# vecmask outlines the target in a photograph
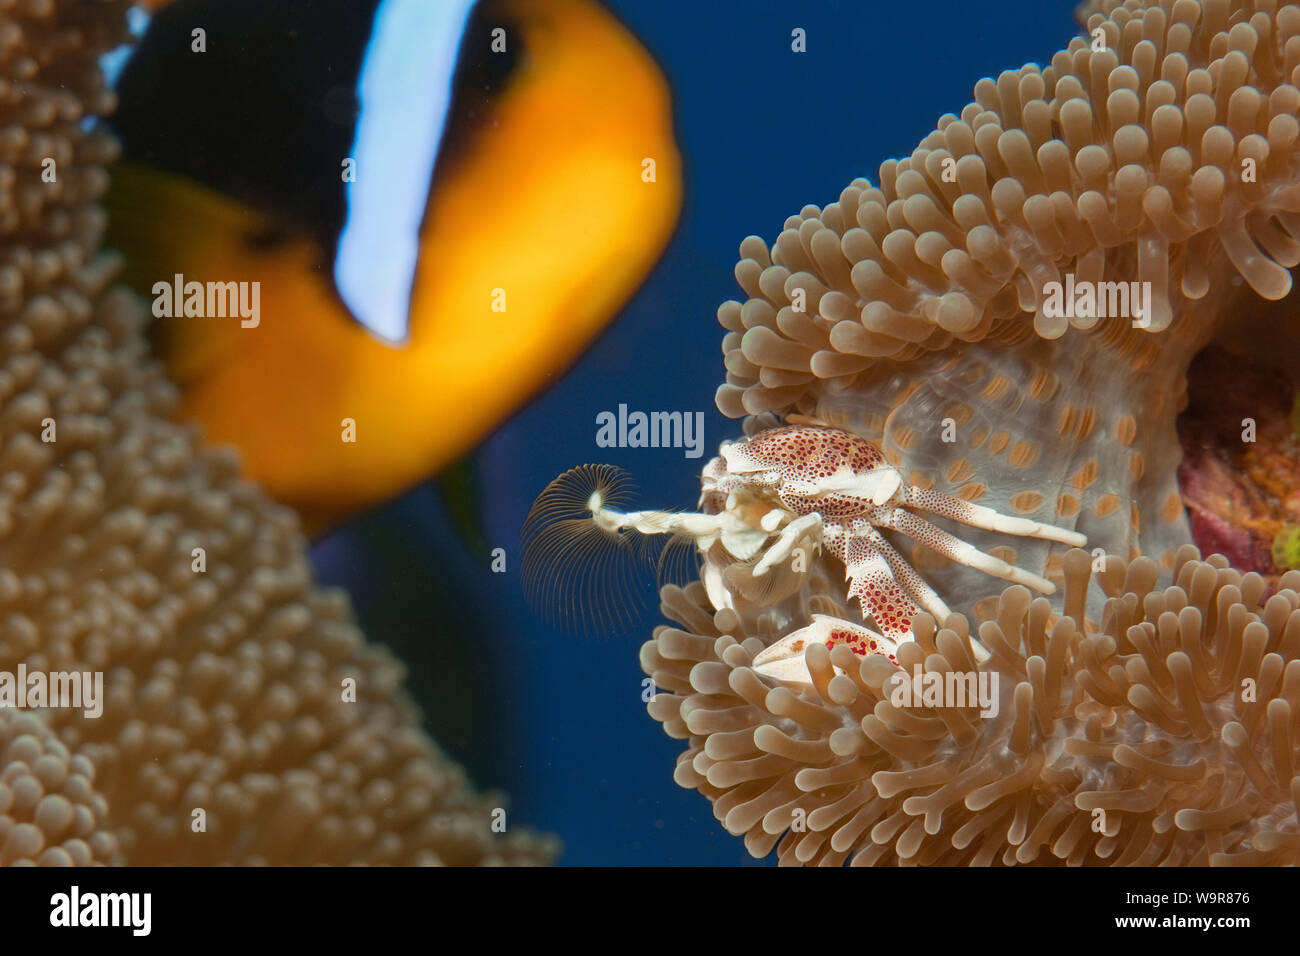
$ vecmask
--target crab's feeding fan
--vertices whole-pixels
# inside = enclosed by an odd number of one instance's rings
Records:
[[[593,509],[623,507],[636,488],[629,474],[611,465],[587,464],[570,469],[552,481],[536,499],[521,530],[522,579],[526,600],[540,615],[556,624],[586,633],[607,634],[621,631],[641,620],[653,596],[656,539],[625,528],[614,529],[594,519]]]

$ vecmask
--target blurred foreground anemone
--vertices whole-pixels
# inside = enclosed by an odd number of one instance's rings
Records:
[[[1285,574],[1280,591],[1265,600],[1265,579],[1253,572],[1242,576],[1217,555],[1203,562],[1189,546],[1177,555],[1174,586],[1155,588],[1159,568],[1149,558],[1109,559],[1098,579],[1108,597],[1099,628],[1083,618],[1092,558],[1078,549],[1065,557],[1065,615],[1018,585],[1001,592],[995,619],[979,627],[979,638],[994,656],[978,666],[970,654],[968,619],[955,614],[939,629],[924,615],[917,618],[917,642],[899,645],[898,662],[905,672],[997,672],[1000,696],[997,714],[983,719],[977,707],[895,706],[887,682],[899,670],[882,656],[857,657],[845,646],[810,645],[806,655],[816,688],[805,695],[765,683],[748,666],[765,642],[744,634],[734,611],[710,612],[701,584],[663,590],[663,611],[681,627],[661,627],[641,651],[641,664],[660,690],[649,709],[670,736],[688,741],[674,778],[712,800],[716,817],[757,857],[774,849],[783,864],[852,864],[1289,865],[1300,864],[1300,571]]]
[[[118,838],[107,828],[108,808],[103,794],[93,789],[94,764],[83,755],[74,756],[40,717],[0,709],[0,864],[84,865],[113,858],[119,851]]]
[[[0,1],[0,439],[0,671],[104,671],[103,715],[93,720],[78,710],[0,711],[0,862],[165,864],[542,863],[554,857],[554,842],[519,829],[497,836],[489,824],[500,799],[474,793],[457,767],[418,729],[418,716],[403,694],[401,668],[386,652],[363,642],[342,596],[315,590],[296,518],[239,477],[233,456],[197,450],[194,434],[167,421],[177,397],[144,345],[144,305],[111,283],[117,262],[98,251],[105,218],[97,206],[115,144],[102,134],[82,132],[82,119],[112,107],[95,58],[126,38],[123,2]],[[40,179],[46,158],[55,160],[56,181]],[[343,702],[342,685],[355,680],[356,702]],[[193,568],[197,547],[204,549],[205,571]],[[195,810],[204,810],[206,827],[197,833]]]

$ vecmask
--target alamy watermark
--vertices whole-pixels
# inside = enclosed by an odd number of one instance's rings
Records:
[[[103,706],[103,671],[77,671],[29,671],[24,663],[20,663],[16,673],[0,670],[0,708],[23,709],[65,708],[82,710],[85,717],[93,719],[101,717]]]
[[[1152,292],[1150,281],[1108,282],[1076,281],[1074,273],[1066,273],[1064,283],[1055,281],[1046,283],[1043,288],[1045,299],[1042,306],[1043,314],[1049,318],[1105,318],[1116,317],[1132,319],[1134,328],[1148,328],[1151,324]]]
[[[256,328],[260,322],[260,281],[205,282],[185,281],[183,274],[175,274],[173,282],[159,281],[152,286],[153,299],[152,314],[159,318],[184,317],[240,317],[242,328]]]
[[[79,885],[72,885],[67,893],[57,893],[51,896],[50,926],[61,928],[108,927],[130,928],[134,936],[148,936],[151,931],[151,892],[81,892]]]
[[[914,664],[912,677],[901,671],[892,675],[887,682],[892,706],[903,708],[917,706],[955,708],[979,706],[981,718],[995,718],[999,711],[999,672],[987,670],[973,671],[924,672],[921,664]]]
[[[605,410],[596,415],[596,445],[602,448],[683,448],[685,457],[693,459],[702,457],[704,445],[704,412],[629,411],[626,404],[619,404],[617,413]]]

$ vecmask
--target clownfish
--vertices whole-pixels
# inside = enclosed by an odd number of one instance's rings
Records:
[[[457,459],[573,362],[644,280],[670,239],[682,204],[682,177],[667,82],[649,52],[596,0],[362,0],[358,2],[151,2],[152,18],[115,82],[121,106],[113,120],[125,158],[110,172],[109,243],[125,253],[127,280],[153,302],[153,341],[181,395],[177,419],[200,422],[207,442],[237,446],[247,474],[319,531],[423,481]]]

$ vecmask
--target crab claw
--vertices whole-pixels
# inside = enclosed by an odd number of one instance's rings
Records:
[[[758,674],[784,682],[811,686],[812,680],[805,661],[805,650],[811,643],[819,643],[831,648],[839,644],[847,644],[860,658],[882,653],[894,662],[897,645],[892,641],[865,627],[827,615],[813,614],[813,623],[790,634],[765,649],[754,658],[752,667]]]

